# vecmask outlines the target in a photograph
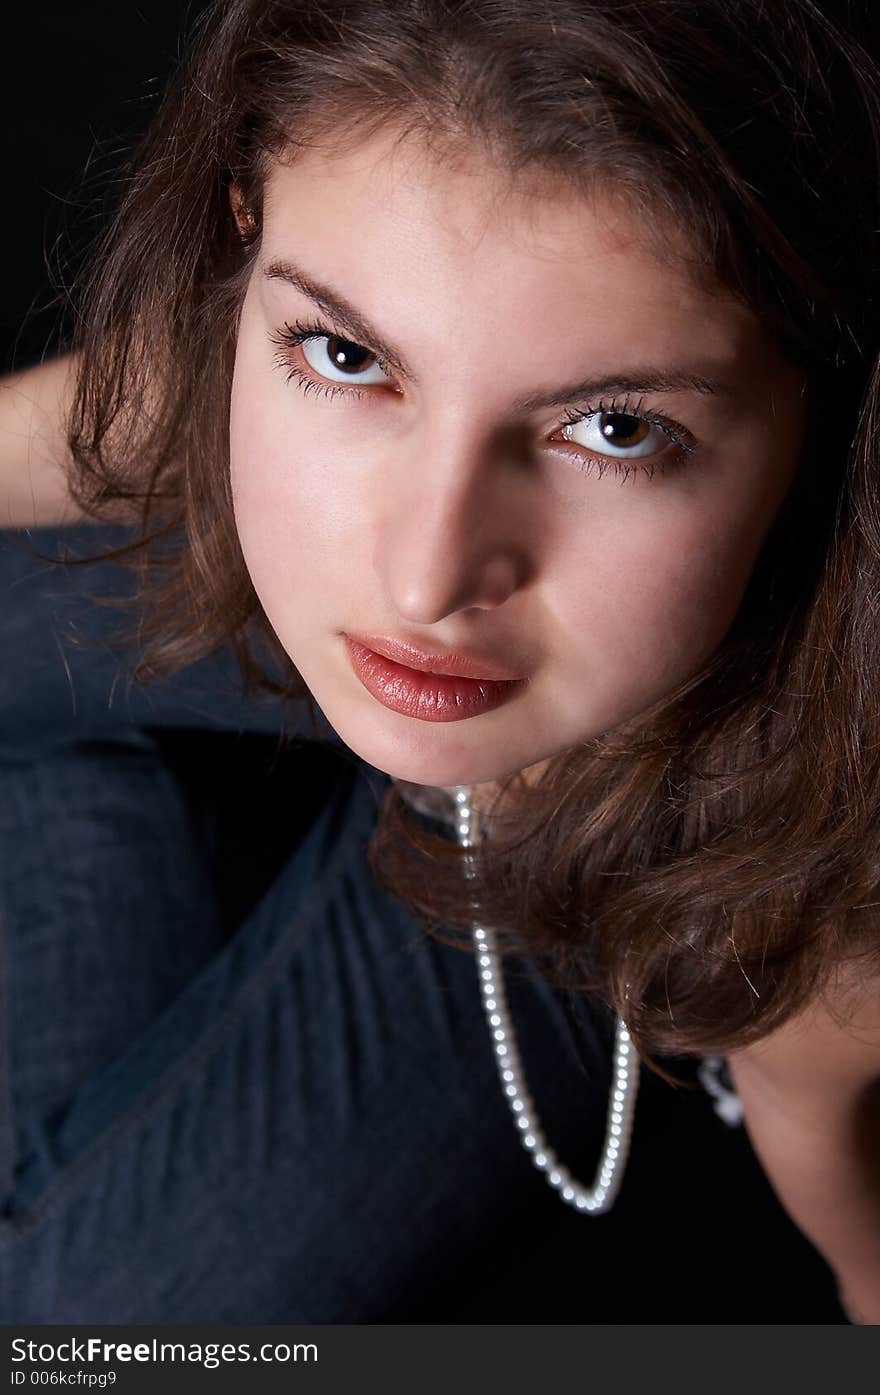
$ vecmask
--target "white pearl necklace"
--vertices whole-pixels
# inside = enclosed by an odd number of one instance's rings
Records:
[[[609,1099],[605,1140],[593,1186],[585,1187],[560,1163],[547,1143],[524,1079],[520,1056],[506,998],[503,975],[493,930],[474,924],[473,933],[484,1008],[490,1028],[500,1079],[523,1144],[533,1163],[566,1203],[583,1212],[598,1214],[610,1210],[619,1190],[629,1152],[634,1110],[639,1081],[640,1062],[624,1021],[617,1017],[611,1092]],[[455,786],[454,795],[457,808],[456,830],[460,846],[471,848],[479,838],[468,786]],[[465,856],[467,878],[472,879],[476,874],[473,855]]]

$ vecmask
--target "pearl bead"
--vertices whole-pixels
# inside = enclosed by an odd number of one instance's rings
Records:
[[[579,1211],[597,1215],[610,1209],[619,1189],[628,1154],[633,1114],[639,1081],[640,1061],[625,1023],[617,1017],[612,1078],[606,1132],[594,1186],[584,1189],[558,1161],[544,1139],[523,1079],[519,1051],[508,1008],[500,960],[495,951],[494,932],[476,924],[472,929],[484,1005],[501,1082],[524,1147],[529,1151],[534,1167],[545,1174],[548,1182],[564,1200]],[[458,833],[461,846],[471,848],[471,826],[478,828],[467,786],[459,786],[454,795],[459,811]],[[477,875],[473,855],[465,854],[465,875],[471,880]]]

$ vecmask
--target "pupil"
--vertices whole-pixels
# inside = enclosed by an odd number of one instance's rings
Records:
[[[369,359],[371,355],[369,351],[351,342],[336,336],[330,336],[327,341],[327,352],[336,367],[343,369],[351,369],[357,371],[363,368],[365,359]]]
[[[603,436],[614,443],[623,445],[640,443],[648,429],[648,424],[636,416],[619,412],[603,414],[600,425],[600,429]],[[638,440],[634,441],[629,438],[637,436]],[[637,435],[642,428],[642,436]]]

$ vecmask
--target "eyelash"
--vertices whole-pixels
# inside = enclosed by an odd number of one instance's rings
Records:
[[[657,473],[666,474],[696,452],[697,446],[690,432],[678,422],[645,406],[643,396],[633,403],[627,393],[621,400],[616,396],[609,402],[603,398],[590,406],[567,410],[561,426],[576,425],[588,417],[601,414],[631,416],[662,429],[676,450],[642,465],[638,458],[631,460],[618,457],[582,456],[589,466],[595,466],[600,479],[609,469],[624,482],[636,473],[642,473],[651,478]],[[293,327],[287,322],[269,338],[281,349],[274,360],[287,374],[287,383],[294,381],[304,394],[314,392],[330,399],[339,396],[359,399],[364,396],[364,390],[355,386],[345,387],[329,382],[321,383],[290,360],[289,351],[312,339],[339,338],[348,343],[355,343],[325,324],[296,320]],[[384,372],[389,372],[388,365],[365,345],[356,344],[371,354],[376,365]],[[585,474],[590,471],[581,465]]]

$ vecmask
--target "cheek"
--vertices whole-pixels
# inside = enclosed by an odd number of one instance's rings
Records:
[[[297,390],[286,386],[279,370],[269,376],[250,365],[245,354],[237,359],[230,406],[230,468],[235,519],[243,554],[257,593],[273,625],[296,605],[295,595],[307,586],[313,611],[320,603],[324,582],[339,574],[339,559],[346,556],[354,564],[355,501],[349,497],[350,483],[333,465],[332,457],[305,413],[298,416],[288,394]]]
[[[568,564],[569,586],[560,585],[557,593],[565,597],[565,619],[559,625],[571,638],[572,651],[577,653],[579,636],[583,671],[600,672],[658,694],[694,673],[719,645],[734,618],[763,542],[781,500],[779,492],[746,494],[720,488],[712,494],[652,510],[648,503],[631,511],[625,527],[596,531],[590,546],[581,538],[577,558],[572,550]]]

